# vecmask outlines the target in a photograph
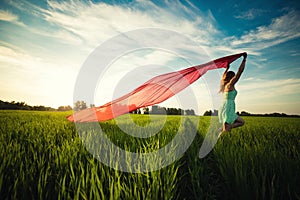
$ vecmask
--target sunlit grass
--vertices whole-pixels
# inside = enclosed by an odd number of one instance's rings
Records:
[[[151,172],[133,173],[122,172],[108,167],[97,160],[87,151],[77,133],[75,124],[68,122],[65,117],[71,113],[61,112],[7,111],[0,111],[0,199],[296,199],[300,197],[298,186],[300,181],[300,118],[275,118],[249,117],[245,118],[246,125],[223,135],[217,143],[212,152],[203,159],[199,159],[198,153],[209,125],[209,117],[200,117],[198,132],[192,144],[182,157],[170,165],[162,169]],[[181,118],[177,116],[168,116],[165,123],[162,116],[155,116],[152,120],[146,115],[131,115],[127,117],[100,123],[101,127],[113,143],[128,151],[135,152],[151,152],[159,149],[170,143],[178,131]],[[128,135],[128,131],[140,131],[139,134],[143,134],[143,130],[149,128],[149,131],[158,127],[159,131],[150,137],[138,138]],[[126,131],[121,130],[117,123],[123,123]],[[135,126],[130,122],[130,118],[135,122]],[[189,129],[187,124],[185,131]]]

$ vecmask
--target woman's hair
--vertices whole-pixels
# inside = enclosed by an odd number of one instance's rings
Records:
[[[229,83],[231,79],[235,76],[235,73],[233,71],[230,71],[226,72],[226,74],[224,74],[221,80],[220,87],[219,93],[220,92],[224,92],[225,87],[227,83]]]

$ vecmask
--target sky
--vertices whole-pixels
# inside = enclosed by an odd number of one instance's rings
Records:
[[[243,1],[231,0],[222,2],[214,0],[206,1],[179,0],[153,1],[141,0],[123,1],[35,0],[2,0],[0,6],[0,101],[23,101],[30,105],[42,105],[56,108],[63,105],[73,105],[74,88],[82,68],[95,50],[110,46],[103,51],[113,58],[108,66],[100,66],[104,72],[99,76],[92,101],[88,102],[99,106],[130,91],[154,76],[164,73],[178,70],[195,65],[202,64],[214,59],[228,55],[243,52],[248,52],[246,68],[236,87],[238,94],[236,101],[237,111],[246,111],[252,113],[275,113],[300,114],[300,7],[298,1]],[[183,91],[184,97],[175,96],[160,105],[168,107],[179,107],[183,105],[182,101],[188,101],[192,91],[197,103],[185,104],[185,110],[191,106],[198,114],[203,114],[205,110],[218,108],[221,96],[218,92],[219,81],[224,68],[208,72],[191,86],[191,90]],[[133,49],[138,41],[146,42],[155,41],[157,46]],[[140,34],[130,42],[123,36],[127,33],[143,33],[149,29],[149,34]],[[130,51],[118,55],[114,48],[129,47]],[[232,70],[237,70],[241,60],[236,60],[231,66]],[[169,37],[164,34],[150,34],[153,31],[159,33],[161,29],[171,33]],[[99,55],[99,64],[108,57]]]

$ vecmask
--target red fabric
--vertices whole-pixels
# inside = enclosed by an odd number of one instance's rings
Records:
[[[205,64],[195,66],[181,70],[180,71],[163,74],[155,77],[146,82],[131,92],[121,97],[103,105],[98,107],[85,109],[80,111],[75,112],[74,114],[67,117],[68,120],[72,122],[88,122],[103,121],[112,119],[121,115],[140,108],[149,106],[160,103],[173,96],[191,84],[198,79],[209,70],[220,68],[226,68],[226,66],[234,61],[243,55],[243,53],[232,55],[214,60]]]

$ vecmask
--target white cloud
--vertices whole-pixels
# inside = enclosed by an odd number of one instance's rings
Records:
[[[13,100],[20,101],[24,101],[32,105],[38,105],[43,104],[49,106],[57,106],[71,104],[73,88],[75,81],[77,71],[75,70],[77,66],[71,66],[74,70],[70,71],[70,66],[61,68],[59,66],[64,65],[63,61],[48,61],[44,58],[34,56],[23,50],[4,46],[0,46],[0,85],[6,86],[0,88],[0,92],[3,98],[9,101]]]
[[[18,17],[12,13],[8,11],[2,10],[0,10],[0,20],[5,21],[17,21],[18,19]]]
[[[300,56],[300,52],[296,51],[290,51],[289,54],[290,52],[290,56]]]
[[[8,47],[2,46],[0,46],[0,62],[6,63],[11,65],[22,66],[20,67],[24,66],[29,67],[40,60],[40,58],[30,56],[24,52],[21,52]]]
[[[7,3],[13,7],[25,13],[27,13],[36,17],[40,17],[41,12],[47,12],[47,10],[40,7],[26,0],[18,1],[10,0],[6,0]]]
[[[166,2],[172,11],[161,8],[150,1],[146,1],[140,0],[130,4],[130,7],[124,7],[120,5],[111,5],[103,3],[97,3],[77,1],[60,2],[52,1],[47,1],[48,5],[47,9],[39,7],[27,1],[22,1],[18,3],[8,0],[8,3],[23,12],[30,13],[34,17],[45,20],[44,25],[51,25],[47,29],[42,25],[35,26],[27,25],[26,30],[30,32],[44,37],[45,41],[50,38],[67,43],[77,49],[78,57],[82,57],[88,56],[87,51],[85,56],[81,53],[83,49],[87,49],[91,52],[95,47],[120,33],[137,29],[153,27],[172,30],[182,34],[188,37],[193,36],[197,36],[196,40],[200,43],[206,43],[213,40],[213,35],[219,33],[211,23],[214,23],[212,14],[208,17],[193,14],[192,20],[181,16],[183,8],[188,13],[188,8],[182,5],[179,1],[175,2]],[[62,59],[61,54],[70,50],[68,49],[53,49],[53,55],[50,57],[55,59],[55,51],[58,60],[49,60],[49,55],[40,54],[37,57],[28,46],[27,51],[22,51],[7,47],[2,46],[0,50],[2,52],[0,59],[7,67],[17,67],[17,71],[5,74],[6,84],[14,85],[19,89],[23,88],[25,92],[32,87],[34,92],[41,94],[45,100],[48,95],[48,100],[44,104],[49,105],[48,102],[57,101],[57,96],[52,94],[61,94],[60,99],[64,99],[69,94],[68,99],[72,97],[74,83],[79,66],[77,57],[69,58],[66,54],[66,59],[72,60],[68,62]],[[174,55],[157,51],[138,57],[136,57],[119,64],[124,68],[129,70],[135,70],[133,65],[150,64],[158,64],[163,65],[176,57]],[[198,48],[196,44],[190,45],[185,39],[170,36],[169,38],[163,37],[156,37],[157,43],[164,43],[171,46],[170,49],[178,49],[177,53],[182,50],[193,52],[196,59],[200,59],[205,57],[203,52],[197,52]],[[12,83],[14,75],[19,70],[19,79],[15,84]],[[150,39],[149,35],[141,35],[140,38],[145,38],[145,42]],[[18,16],[13,16],[10,20],[18,20]],[[114,71],[114,75],[118,76],[118,71]],[[28,96],[33,95],[33,92],[28,92]],[[25,73],[20,72],[21,69],[25,69]],[[110,83],[117,79],[112,80],[110,76]],[[117,45],[129,45],[120,43]],[[40,45],[36,43],[33,45]]]
[[[298,96],[297,99],[299,99],[299,95],[300,79],[288,79],[268,80],[264,80],[255,78],[246,80],[237,85],[238,90],[240,91],[242,95],[238,97],[239,101],[243,106],[241,107],[247,107],[253,104],[268,104],[272,105],[281,102],[286,102],[289,97],[294,96]],[[294,103],[294,100],[290,99],[289,102]]]
[[[18,25],[23,26],[25,25],[23,23],[19,21],[19,17],[11,12],[6,10],[1,10],[0,8],[0,21],[4,21],[11,22]]]
[[[70,61],[60,60],[64,52],[69,52],[69,48],[61,49],[52,49],[53,53],[52,58],[57,54],[57,59],[49,60],[49,55],[41,55],[37,56],[27,51],[21,51],[14,48],[0,47],[0,60],[8,66],[16,66],[27,70],[25,75],[29,77],[23,80],[25,86],[28,82],[35,87],[44,98],[54,102],[58,99],[71,99],[75,80],[80,66],[77,57],[84,58],[88,56],[86,49],[90,52],[100,44],[121,33],[132,30],[153,27],[172,30],[188,37],[197,42],[193,45],[189,43],[185,39],[173,37],[156,37],[161,44],[169,43],[170,47],[175,48],[184,55],[186,51],[193,58],[192,63],[196,64],[212,60],[207,57],[214,58],[228,54],[245,51],[252,55],[260,55],[262,49],[296,38],[300,36],[300,20],[299,13],[293,10],[282,16],[274,19],[269,25],[261,26],[247,32],[239,38],[234,36],[225,37],[221,31],[216,28],[216,20],[211,12],[204,14],[189,1],[186,2],[193,8],[188,8],[178,1],[165,1],[166,9],[155,5],[152,1],[138,0],[126,6],[101,3],[85,2],[77,0],[65,1],[47,1],[48,7],[42,8],[27,1],[17,1],[8,0],[9,4],[24,12],[31,13],[33,17],[37,17],[45,21],[44,25],[48,28],[26,25],[27,30],[44,37],[45,43],[49,37],[58,41],[65,43],[78,50],[71,58],[66,54],[66,58]],[[158,51],[154,51],[135,58],[129,55],[118,62],[119,71],[115,70],[114,77],[110,75],[110,83],[120,78],[121,68],[129,71],[142,64],[166,64],[175,58]],[[242,90],[249,91],[268,88],[271,95],[274,89],[267,85],[277,83],[273,81],[239,86]],[[277,94],[290,94],[300,83],[290,80],[284,85],[277,85],[280,90],[273,92]],[[8,12],[0,11],[0,20],[18,23],[20,17]],[[249,10],[248,12],[236,17],[252,19],[259,15],[259,11]],[[6,80],[13,76],[13,72],[10,72],[10,76],[6,75]],[[203,45],[203,51],[199,52],[199,45]],[[59,104],[69,104],[58,100]],[[120,46],[129,44],[119,42]],[[148,36],[140,35],[147,40]],[[256,65],[250,60],[251,65]],[[22,84],[18,83],[19,89]]]
[[[265,11],[261,9],[257,9],[251,8],[253,9],[249,9],[248,11],[243,12],[238,15],[235,16],[235,18],[239,19],[252,20],[259,16],[261,16]]]
[[[211,12],[204,14],[189,1],[186,2],[192,7],[188,8],[179,1],[164,1],[168,10],[158,6],[150,1],[140,0],[129,3],[126,7],[121,5],[113,5],[102,3],[84,2],[76,0],[59,2],[53,1],[47,1],[48,5],[47,9],[42,8],[26,1],[18,3],[8,0],[10,4],[21,10],[29,12],[29,9],[35,15],[43,18],[48,22],[58,27],[58,30],[47,32],[39,30],[32,31],[45,36],[61,39],[62,42],[77,45],[87,45],[90,50],[117,34],[135,29],[153,27],[170,29],[186,35],[192,38],[199,44],[204,46],[210,54],[214,57],[228,53],[236,53],[236,50],[241,51],[246,51],[250,54],[256,55],[260,55],[260,50],[278,44],[300,37],[300,17],[297,11],[291,10],[286,14],[280,17],[273,19],[270,25],[257,27],[257,28],[246,33],[239,38],[232,36],[225,38],[221,31],[216,28],[216,20]],[[260,9],[251,9],[235,17],[249,19],[261,15],[264,11]]]
[[[279,17],[273,19],[269,25],[263,25],[244,33],[241,37],[234,36],[224,37],[222,40],[216,39],[212,46],[208,47],[209,51],[212,55],[221,56],[228,54],[232,54],[240,52],[247,52],[251,56],[257,56],[256,59],[249,59],[248,63],[259,68],[262,68],[265,61],[259,57],[264,51],[264,49],[286,42],[300,37],[300,15],[298,11],[292,10],[287,10],[286,14]],[[291,56],[298,54],[296,53],[291,53]]]
[[[266,26],[260,26],[256,29],[250,31],[239,38],[232,37],[233,41],[231,43],[231,47],[238,46],[246,46],[254,48],[261,49],[267,48],[296,38],[300,37],[300,16],[298,12],[293,9],[286,14],[280,17],[273,19],[270,25]]]
[[[209,15],[208,17],[191,14],[193,19],[189,20],[181,16],[181,15],[185,9],[185,12],[189,12],[188,8],[184,6],[179,2],[166,2],[169,9],[167,10],[159,7],[149,1],[137,1],[129,7],[123,7],[119,5],[111,5],[103,3],[91,3],[86,4],[78,1],[73,1],[66,3],[61,3],[52,1],[48,1],[49,7],[50,8],[46,13],[44,10],[42,14],[47,21],[54,24],[75,34],[84,39],[87,43],[93,47],[119,33],[135,29],[153,27],[170,29],[185,34],[192,36],[197,36],[196,39],[199,43],[206,43],[213,40],[213,35],[219,34],[218,30],[213,27],[213,16]]]
[[[248,111],[252,113],[262,113],[283,112],[289,114],[299,114],[300,110],[299,92],[300,83],[300,79],[280,79],[270,80],[258,79],[254,77],[250,77],[247,79],[243,79],[236,87],[238,91],[239,95],[237,97],[237,111]]]

